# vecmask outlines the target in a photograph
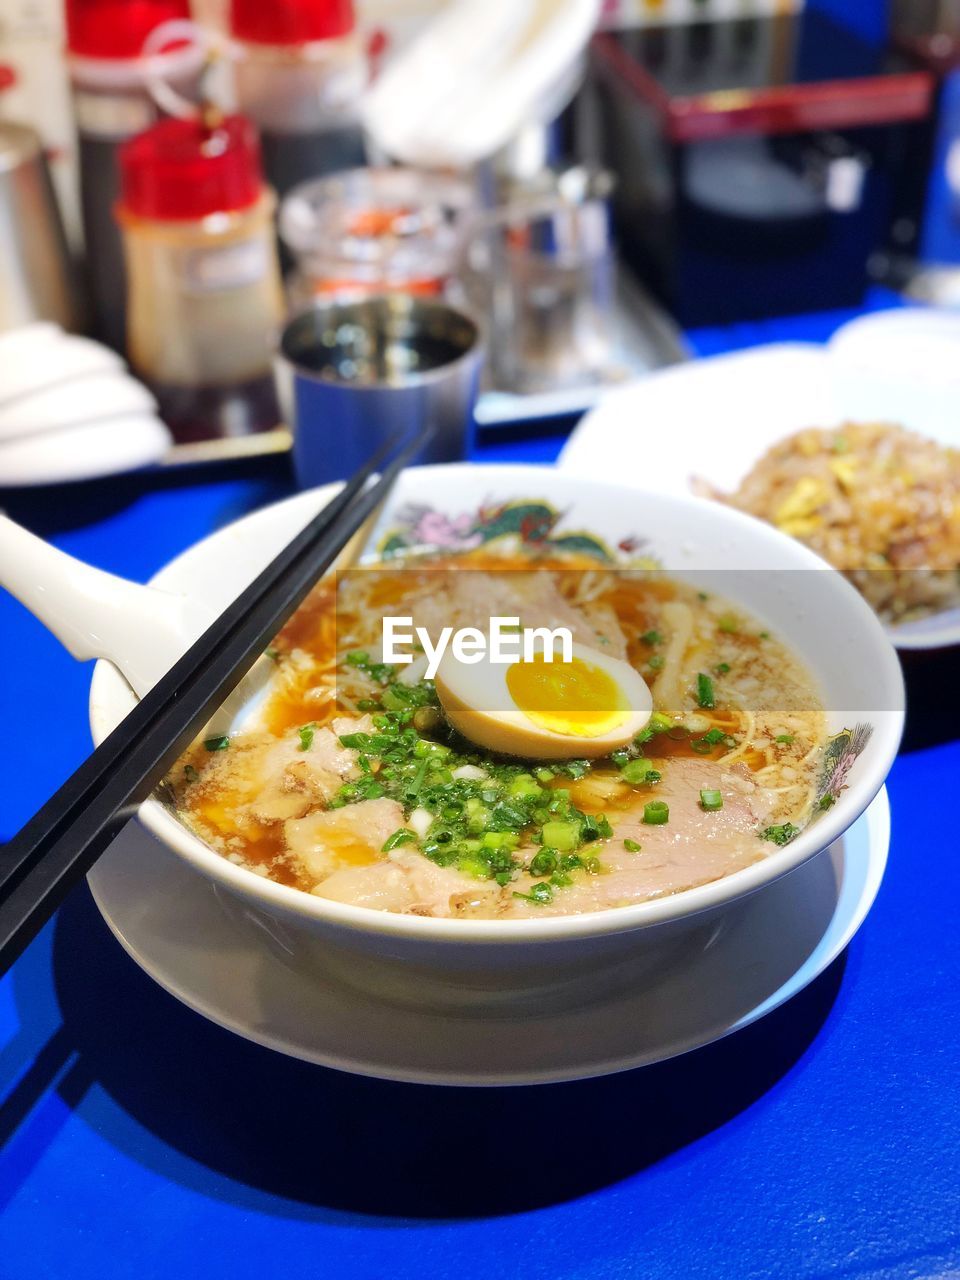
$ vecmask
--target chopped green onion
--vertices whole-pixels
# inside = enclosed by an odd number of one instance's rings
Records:
[[[545,847],[555,848],[561,851],[571,851],[576,848],[579,841],[579,829],[577,824],[573,822],[557,821],[543,823],[542,832],[543,843]]]
[[[583,865],[588,874],[593,875],[597,875],[603,873],[603,868],[599,858],[592,856],[584,859]]]
[[[703,602],[707,601],[709,598],[709,593],[702,591],[698,591],[698,599]]]
[[[699,673],[697,677],[697,702],[700,707],[706,709],[712,709],[715,705],[715,698],[713,684],[711,678],[703,673]]]
[[[184,778],[186,783],[191,784],[197,781],[199,777],[198,771],[191,765],[187,764],[184,768]]]
[[[728,634],[736,634],[739,630],[739,623],[738,619],[731,615],[724,615],[718,620],[717,627],[719,631]]]
[[[548,767],[543,767],[536,770],[535,776],[540,783],[544,784],[554,779],[555,775],[554,771]]]
[[[620,773],[622,780],[632,785],[640,785],[648,782],[650,774],[656,772],[652,759],[642,757],[630,761],[621,768]]]
[[[651,670],[661,670],[665,664],[665,658],[661,655],[655,655],[649,659],[648,665]]]
[[[722,675],[729,673],[731,669],[730,664],[725,662],[722,662],[715,667],[715,673]]]
[[[667,823],[669,819],[669,807],[664,801],[652,801],[644,805],[643,822],[650,825],[663,825]]]
[[[790,734],[780,734],[774,739],[775,743],[782,745],[788,745],[794,743],[794,735]]]
[[[589,762],[585,760],[570,760],[559,766],[559,771],[572,779],[576,780],[582,777],[589,771],[590,767]]]
[[[209,752],[213,752],[225,750],[229,747],[230,741],[228,735],[221,735],[209,738],[204,741],[204,747]]]
[[[723,805],[723,798],[720,790],[714,789],[700,789],[700,805],[704,811],[714,811],[722,809]]]
[[[507,795],[516,798],[525,798],[541,795],[541,790],[534,777],[528,774],[519,774],[512,780],[507,789]]]
[[[829,809],[836,801],[836,797],[834,794],[828,792],[821,798],[818,808],[823,811]]]
[[[781,847],[789,843],[799,832],[799,828],[788,822],[780,825],[767,827],[761,834],[761,839],[772,842]]]
[[[558,855],[555,850],[548,848],[542,848],[531,861],[529,869],[532,876],[551,876],[558,868]]]
[[[654,646],[662,643],[662,635],[656,630],[649,630],[640,637],[642,643],[649,646]]]
[[[267,658],[275,662],[279,662],[281,657],[280,651],[273,647],[267,647],[264,652]]]
[[[648,726],[655,733],[660,733],[668,730],[673,727],[673,721],[671,717],[659,712],[654,712],[651,717]]]
[[[513,897],[529,901],[538,904],[543,905],[551,903],[553,899],[553,892],[549,884],[544,882],[540,882],[531,886],[531,890],[529,894],[524,894],[514,891]]]
[[[769,639],[770,635],[769,631],[764,630],[758,633],[758,638],[764,640]]]
[[[416,841],[416,836],[414,832],[407,828],[400,828],[392,833],[383,844],[381,850],[383,852],[388,852],[404,844]]]
[[[299,748],[302,751],[307,751],[312,747],[315,731],[315,725],[308,725],[300,728],[298,731],[300,743]]]
[[[623,840],[623,845],[626,851],[636,853],[641,851],[641,844],[633,839],[627,838]]]

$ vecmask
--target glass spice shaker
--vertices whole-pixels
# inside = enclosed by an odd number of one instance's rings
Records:
[[[148,86],[148,61],[142,54],[144,42],[162,23],[189,18],[189,0],[66,0],[67,58],[78,137],[78,165],[84,239],[95,334],[119,350],[123,350],[125,329],[124,304],[126,292],[121,237],[113,215],[119,189],[118,150],[123,143],[155,122],[159,114]],[[182,94],[193,95],[201,70],[204,55],[195,47],[179,45],[157,55],[152,62],[158,73]]]
[[[356,27],[352,0],[229,0],[228,29],[240,53],[235,68],[238,108],[255,122],[260,132],[266,177],[281,198],[297,183],[365,163],[365,150],[359,116],[360,104],[369,76],[367,53]]]
[[[243,435],[275,427],[280,420],[272,376],[272,342],[282,314],[282,293],[273,227],[274,193],[263,183],[256,130],[245,117],[233,115],[208,124],[199,119],[162,121],[125,145],[121,153],[121,200],[116,212],[123,232],[128,282],[128,348],[131,364],[156,394],[163,417],[179,441]]]

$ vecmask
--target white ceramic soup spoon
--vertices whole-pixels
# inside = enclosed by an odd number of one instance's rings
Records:
[[[105,658],[118,668],[139,697],[149,690],[210,624],[215,614],[194,599],[131,582],[83,563],[43,541],[4,515],[0,515],[0,586],[4,587],[40,620],[77,660]]]

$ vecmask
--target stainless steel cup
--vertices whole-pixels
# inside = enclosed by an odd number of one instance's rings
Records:
[[[445,462],[463,459],[468,449],[483,349],[477,324],[466,314],[438,300],[397,293],[354,301],[330,300],[292,319],[281,335],[276,368],[280,401],[294,437],[294,461],[299,484],[306,487],[349,476],[384,443],[397,441],[429,422],[435,432],[416,462]]]
[[[0,330],[13,329],[37,320],[55,321],[67,328],[75,327],[77,320],[77,298],[67,244],[39,136],[31,127],[0,121]]]

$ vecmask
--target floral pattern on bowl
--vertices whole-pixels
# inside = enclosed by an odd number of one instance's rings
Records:
[[[645,543],[644,539],[631,535],[620,540],[615,549],[594,534],[581,530],[557,531],[565,513],[543,499],[524,498],[500,502],[487,502],[476,511],[451,516],[425,504],[409,504],[397,513],[392,527],[379,543],[377,551],[381,558],[431,551],[466,551],[500,540],[509,540],[528,552],[537,553],[554,550],[585,554],[604,564],[614,564],[634,555]]]
[[[821,811],[831,807],[847,784],[847,778],[855,762],[866,747],[873,733],[873,726],[867,723],[859,722],[852,730],[846,728],[829,738],[824,746],[820,773],[815,798],[815,808]]]

